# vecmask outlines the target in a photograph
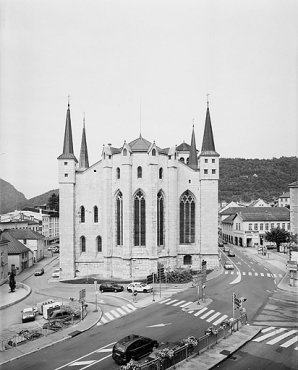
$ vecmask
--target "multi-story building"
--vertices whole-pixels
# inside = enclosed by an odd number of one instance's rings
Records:
[[[195,134],[193,129],[190,145],[183,144],[162,149],[154,141],[150,142],[141,136],[130,142],[125,141],[120,147],[104,146],[100,160],[89,167],[85,125],[84,121],[79,162],[74,153],[69,105],[67,110],[63,152],[58,158],[59,177],[60,255],[61,278],[71,278],[82,275],[97,274],[107,277],[143,277],[157,270],[158,262],[170,269],[183,266],[190,266],[199,269],[203,258],[207,263],[209,269],[218,266],[218,251],[217,247],[218,229],[218,217],[217,213],[218,197],[219,155],[215,149],[209,108],[208,104],[206,115],[202,149],[199,155],[196,147]]]
[[[245,247],[250,247],[256,245],[265,245],[269,244],[265,240],[265,232],[278,227],[287,231],[290,231],[290,211],[285,207],[233,207],[227,209],[221,213],[222,221],[221,220],[222,228],[221,230],[223,239],[233,244]]]
[[[290,205],[290,192],[284,192],[283,194],[279,196],[278,201],[278,207],[285,207]]]

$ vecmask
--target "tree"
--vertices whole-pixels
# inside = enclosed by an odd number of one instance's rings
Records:
[[[48,200],[47,205],[49,209],[59,211],[59,194],[58,196],[54,193],[53,193]]]
[[[289,242],[290,238],[290,233],[287,231],[278,227],[277,228],[273,228],[270,232],[266,232],[265,239],[267,241],[276,243],[278,253],[279,251],[280,253],[280,244],[282,243]]]

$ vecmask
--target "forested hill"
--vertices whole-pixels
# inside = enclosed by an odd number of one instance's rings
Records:
[[[280,157],[282,158],[262,159],[223,158],[219,159],[219,171],[220,175],[219,188],[219,201],[242,201],[247,202],[261,198],[270,203],[274,198],[278,197],[284,192],[289,191],[288,184],[298,180],[298,157]]]

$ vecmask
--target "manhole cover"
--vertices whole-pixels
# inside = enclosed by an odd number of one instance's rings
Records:
[[[220,353],[224,355],[228,355],[232,352],[225,350],[224,350],[220,352]]]

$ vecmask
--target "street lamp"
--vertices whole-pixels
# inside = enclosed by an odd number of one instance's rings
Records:
[[[132,259],[132,283],[134,283],[134,263],[136,260],[137,259]]]

